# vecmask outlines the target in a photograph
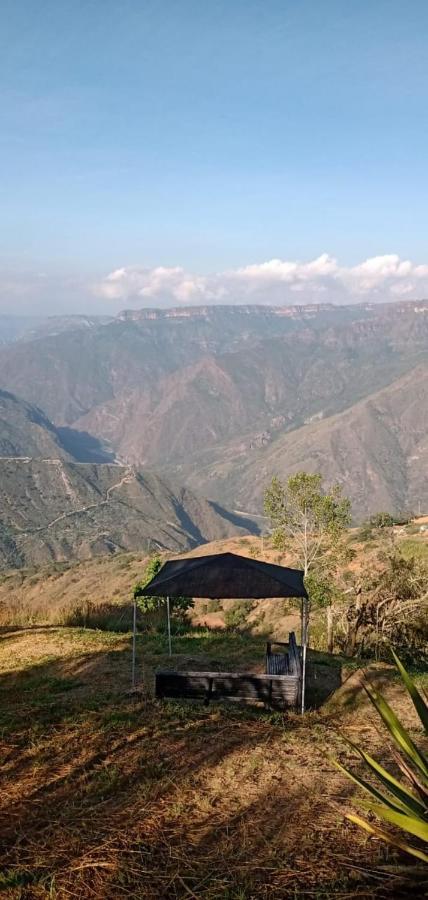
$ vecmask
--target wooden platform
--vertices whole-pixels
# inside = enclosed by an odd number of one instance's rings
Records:
[[[274,707],[287,708],[294,708],[298,703],[300,680],[297,675],[248,674],[243,673],[207,672],[180,672],[164,670],[157,672],[155,676],[156,694],[157,698],[176,698],[203,699],[206,705],[212,700],[228,699],[233,700],[258,701]]]
[[[269,706],[283,708],[295,708],[299,702],[301,683],[301,668],[300,657],[294,632],[291,632],[288,643],[273,641],[267,642],[266,655],[266,673],[262,674],[219,672],[179,672],[168,670],[158,671],[155,676],[155,692],[157,698],[175,698],[202,699],[206,705],[212,700],[224,699],[261,702]],[[280,653],[272,652],[272,646],[284,648]]]

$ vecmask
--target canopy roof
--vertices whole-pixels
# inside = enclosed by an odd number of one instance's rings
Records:
[[[145,586],[141,593],[145,596],[185,596],[218,599],[250,598],[252,599],[294,597],[306,598],[307,594],[304,585],[302,571],[271,564],[228,552],[191,558],[174,559],[166,562],[155,577]]]

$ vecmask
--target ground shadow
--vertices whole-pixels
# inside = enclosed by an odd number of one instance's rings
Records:
[[[226,509],[216,502],[211,500],[210,499],[210,504],[215,511],[216,512],[236,527],[244,530],[253,535],[261,535],[261,528],[257,521],[250,516],[243,515],[230,510]]]
[[[325,654],[310,649],[308,656],[306,674],[306,705],[308,709],[318,709],[323,706],[326,702],[337,690],[342,684],[344,680],[344,668],[342,659],[333,656],[326,662]]]
[[[81,431],[65,426],[61,426],[56,429],[64,449],[77,461],[83,463],[113,463],[115,460],[115,454],[113,450],[109,448],[95,436],[85,431]]]

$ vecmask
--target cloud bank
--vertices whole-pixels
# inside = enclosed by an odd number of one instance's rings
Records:
[[[335,258],[326,253],[308,262],[275,259],[209,275],[198,275],[179,267],[156,267],[130,266],[114,270],[92,288],[94,294],[99,298],[132,306],[153,306],[225,303],[300,304],[310,302],[352,303],[367,300],[374,302],[410,298],[421,299],[428,296],[428,264],[417,265],[394,254],[372,257],[353,267],[341,267]]]
[[[372,257],[352,267],[341,266],[337,259],[325,253],[310,261],[274,259],[204,276],[177,266],[146,267],[141,265],[118,268],[93,282],[86,273],[64,274],[48,272],[22,272],[4,271],[0,275],[0,313],[34,315],[83,313],[112,315],[124,308],[160,307],[217,304],[251,303],[281,305],[296,305],[327,302],[338,304],[390,301],[401,299],[426,299],[428,295],[428,264],[417,264],[393,254]]]

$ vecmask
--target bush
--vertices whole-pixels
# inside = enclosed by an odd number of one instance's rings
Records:
[[[356,534],[355,539],[360,540],[364,542],[369,541],[373,539],[373,525],[369,522],[364,522],[361,526]]]
[[[121,632],[127,633],[132,629],[133,615],[133,611],[131,603],[123,604],[118,604],[107,602],[102,602],[94,606],[88,602],[76,607],[66,614],[64,624],[70,626],[74,626],[106,631]]]
[[[239,600],[231,607],[227,608],[225,615],[225,623],[227,627],[232,630],[238,629],[247,623],[247,617],[253,606],[253,600]]]
[[[251,558],[257,559],[261,554],[261,548],[256,545],[252,544],[248,549],[248,553]]]
[[[369,523],[373,527],[377,528],[392,527],[395,522],[394,517],[390,513],[386,512],[378,512],[370,517]]]
[[[206,602],[206,610],[204,610],[208,613],[212,613],[222,611],[222,607],[220,601],[216,599],[211,599]]]

